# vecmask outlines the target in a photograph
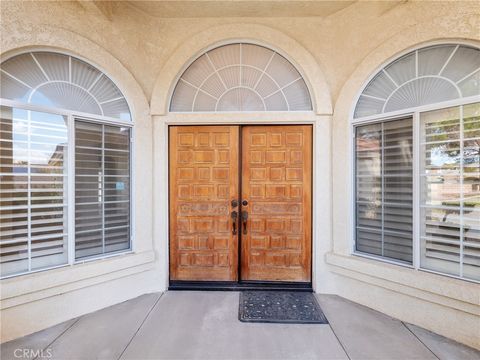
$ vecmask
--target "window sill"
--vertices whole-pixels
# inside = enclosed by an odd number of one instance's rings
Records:
[[[53,296],[66,292],[75,290],[107,281],[113,280],[134,274],[150,270],[153,266],[155,255],[153,251],[148,251],[139,253],[125,253],[110,257],[95,259],[98,261],[91,261],[69,265],[44,271],[27,274],[19,277],[11,277],[0,281],[1,289],[1,305],[0,310]]]
[[[368,258],[351,255],[350,256],[333,253],[328,253],[326,256],[326,262],[334,273],[407,295],[476,315],[480,315],[480,298],[479,285],[475,283],[418,270],[409,267],[396,265]]]
[[[78,265],[107,259],[112,258],[119,256],[129,255],[135,253],[130,249],[126,249],[128,250],[123,250],[118,252],[110,253],[105,254],[95,255],[88,257],[77,259],[76,258],[72,265]]]
[[[383,258],[379,256],[372,255],[365,253],[354,251],[352,255],[359,257],[368,259],[381,262],[392,265],[399,266],[406,268],[414,269],[414,265],[398,260],[398,261],[388,258]]]

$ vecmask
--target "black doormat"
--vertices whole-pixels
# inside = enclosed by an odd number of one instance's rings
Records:
[[[288,291],[244,291],[240,293],[239,312],[239,320],[245,322],[282,323],[321,324],[329,324],[319,305],[313,293]]]

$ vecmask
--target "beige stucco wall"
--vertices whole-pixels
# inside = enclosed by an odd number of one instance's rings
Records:
[[[480,288],[476,284],[351,256],[350,141],[349,116],[357,94],[368,77],[383,63],[406,49],[424,43],[446,40],[480,41],[480,16],[476,2],[358,2],[328,16],[276,18],[257,17],[243,18],[219,18],[212,6],[212,18],[159,18],[137,10],[125,3],[114,4],[109,12],[103,12],[88,2],[33,2],[1,1],[1,52],[4,57],[29,48],[48,48],[66,51],[90,61],[111,76],[129,100],[135,123],[135,228],[134,253],[126,255],[4,280],[1,284],[2,342],[146,292],[165,290],[168,282],[167,185],[166,150],[168,124],[187,122],[249,122],[304,121],[315,125],[315,160],[314,168],[315,200],[321,205],[314,209],[314,287],[317,292],[335,293],[480,349]],[[168,114],[168,101],[176,78],[186,64],[205,49],[217,44],[235,40],[246,40],[270,46],[289,58],[305,77],[311,91],[315,109],[312,114],[204,115],[195,117]]]

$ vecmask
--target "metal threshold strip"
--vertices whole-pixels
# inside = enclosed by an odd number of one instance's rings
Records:
[[[169,290],[198,290],[221,291],[230,291],[253,290],[261,290],[266,291],[270,290],[274,291],[285,290],[290,291],[313,292],[312,283],[296,282],[281,282],[245,281],[241,282],[219,281],[170,281]]]

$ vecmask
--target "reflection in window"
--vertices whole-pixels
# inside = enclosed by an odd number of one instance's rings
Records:
[[[421,266],[428,269],[472,279],[480,280],[480,117],[480,104],[474,104],[428,112],[421,114],[421,158],[420,162],[421,188]]]
[[[45,268],[66,263],[67,259],[67,150],[68,141],[66,117],[46,113],[22,110],[9,107],[1,107],[0,132],[0,244],[1,252],[0,259],[2,276]]]

